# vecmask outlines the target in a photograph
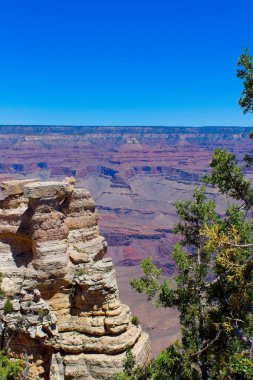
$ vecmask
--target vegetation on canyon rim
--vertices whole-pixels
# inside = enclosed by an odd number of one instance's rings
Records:
[[[7,357],[4,353],[0,353],[0,379],[3,380],[10,380],[19,379],[23,378],[22,374],[23,370],[21,361],[17,360],[12,360]]]
[[[215,210],[215,201],[207,199],[204,187],[196,188],[191,200],[181,201],[176,203],[177,214],[180,220],[174,231],[182,238],[171,251],[177,267],[177,273],[174,277],[176,286],[162,276],[162,271],[154,265],[150,259],[146,259],[142,262],[143,276],[139,279],[132,279],[131,284],[134,289],[147,295],[148,300],[154,299],[159,307],[176,307],[180,313],[182,340],[170,346],[164,351],[143,370],[134,367],[134,359],[129,353],[124,364],[124,373],[116,375],[115,380],[164,380],[173,379],[177,380],[240,379],[253,379],[253,264],[253,189],[250,182],[245,178],[243,170],[237,163],[235,156],[226,150],[215,149],[212,156],[211,173],[204,178],[204,182],[218,187],[220,192],[236,202],[229,205],[224,215],[220,216]],[[245,49],[238,61],[239,68],[236,75],[243,80],[243,91],[239,103],[245,112],[253,112],[253,63],[252,58]],[[244,156],[244,162],[247,168],[253,163],[252,153]],[[253,133],[249,136],[253,140]]]

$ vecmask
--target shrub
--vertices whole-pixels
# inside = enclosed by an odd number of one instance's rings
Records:
[[[134,326],[138,327],[140,324],[139,318],[136,316],[132,316],[132,317],[131,321]]]
[[[118,373],[114,376],[114,380],[129,380],[129,376],[127,374],[123,373]]]
[[[5,315],[13,312],[13,305],[11,299],[8,297],[5,303],[4,308],[4,313]]]
[[[136,363],[135,357],[133,353],[131,348],[128,348],[126,352],[126,356],[123,363],[124,371],[127,375],[131,375],[132,372]]]
[[[19,360],[12,360],[7,356],[0,352],[0,379],[3,380],[17,380],[22,378],[21,373],[22,375],[22,368],[21,361]]]
[[[76,271],[75,276],[79,277],[85,274],[87,274],[87,269],[85,268],[80,268]]]
[[[47,311],[42,308],[41,307],[38,311],[38,315],[41,322],[46,314],[47,316]]]

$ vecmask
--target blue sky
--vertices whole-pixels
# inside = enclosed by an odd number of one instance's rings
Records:
[[[59,124],[94,125],[253,125],[253,115],[244,115],[238,105],[238,99],[242,86],[236,75],[236,60],[246,45],[253,56],[253,0],[244,0],[240,5],[239,1],[229,0],[73,0],[0,0],[0,124]]]

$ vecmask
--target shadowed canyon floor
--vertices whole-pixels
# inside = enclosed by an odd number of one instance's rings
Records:
[[[233,152],[240,158],[251,149],[251,142],[247,137],[252,128],[225,127],[182,128],[170,127],[100,127],[0,126],[0,180],[12,179],[39,178],[43,180],[54,179],[61,180],[68,176],[75,176],[77,182],[76,186],[88,189],[95,200],[100,219],[99,223],[101,230],[109,245],[108,255],[112,257],[117,271],[117,277],[122,301],[129,305],[133,313],[138,316],[144,327],[151,337],[154,356],[178,336],[179,326],[176,312],[169,310],[157,310],[151,305],[146,303],[146,298],[133,292],[128,284],[130,278],[137,276],[140,272],[139,265],[142,258],[151,256],[163,268],[166,275],[171,275],[174,271],[174,263],[170,256],[170,249],[176,240],[171,231],[177,219],[174,204],[176,200],[189,198],[195,185],[200,183],[202,175],[208,171],[212,150],[217,147],[226,148]],[[229,200],[218,197],[218,210],[221,214]],[[208,188],[209,197],[216,198],[216,191],[212,188]],[[250,169],[247,174],[251,180],[253,173]]]

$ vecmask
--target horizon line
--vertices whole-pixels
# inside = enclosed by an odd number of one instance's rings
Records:
[[[79,127],[86,128],[84,127],[91,128],[102,128],[106,127],[113,128],[211,128],[209,127],[216,128],[253,128],[253,124],[252,126],[232,125],[137,125],[139,124],[133,125],[123,125],[97,124],[93,124],[89,125],[83,124],[32,124],[0,124],[0,128],[3,127]]]

